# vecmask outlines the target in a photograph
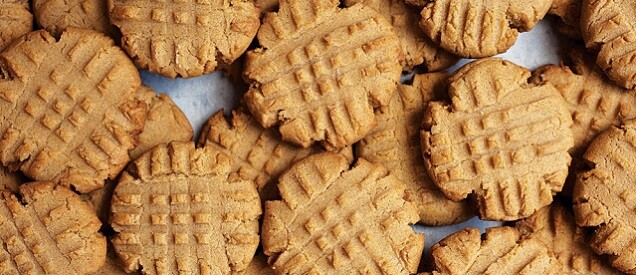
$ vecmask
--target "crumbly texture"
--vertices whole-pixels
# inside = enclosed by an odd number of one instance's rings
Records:
[[[282,0],[278,13],[269,13],[265,16],[257,38],[262,47],[248,53],[245,75],[251,85],[245,97],[245,102],[258,122],[266,128],[279,124],[279,130],[285,140],[307,148],[318,141],[328,148],[343,148],[361,140],[375,125],[374,108],[387,105],[399,82],[402,69],[400,64],[401,50],[398,38],[385,18],[373,8],[361,5],[340,9],[338,0],[314,0],[300,1]]]
[[[420,25],[426,34],[443,48],[452,53],[462,57],[477,58],[492,56],[506,51],[514,44],[519,33],[527,31],[533,28],[535,24],[543,18],[551,6],[552,0],[515,1],[511,0],[476,1],[470,0],[437,0],[427,3],[421,12],[422,18]]]
[[[636,193],[633,180],[636,175],[636,170],[633,164],[636,160],[636,120],[628,120],[622,127],[611,127],[596,138],[589,147],[584,157],[595,168],[579,174],[574,191],[573,199],[576,221],[579,226],[596,227],[593,237],[589,243],[597,254],[609,254],[611,265],[626,273],[636,274],[636,211],[634,211],[636,200]]]
[[[112,197],[110,222],[116,234],[112,241],[126,271],[141,270],[145,274],[176,274],[180,272],[193,273],[227,274],[244,270],[251,261],[259,242],[259,219],[262,209],[257,191],[252,182],[238,179],[230,173],[230,157],[209,147],[195,149],[194,143],[173,142],[168,144],[155,147],[133,162],[129,172],[123,173]]]
[[[273,269],[268,265],[267,260],[267,256],[261,252],[257,252],[252,261],[247,268],[243,273],[243,275],[274,275],[275,273]]]
[[[530,72],[523,68],[495,57],[471,62],[458,71],[450,80],[449,93],[452,100],[451,106],[441,102],[430,102],[424,117],[424,129],[421,133],[423,154],[429,175],[447,197],[456,201],[464,200],[471,193],[476,201],[480,217],[489,220],[515,220],[530,216],[536,211],[552,202],[552,197],[562,189],[571,159],[568,150],[573,146],[572,121],[564,99],[551,84],[537,85],[529,84]]]
[[[571,209],[566,208],[565,204],[555,200],[552,205],[545,207],[538,211],[529,218],[516,222],[515,228],[519,230],[525,238],[533,239],[544,244],[555,256],[561,264],[563,273],[568,274],[621,274],[621,273],[605,263],[588,245],[589,236],[584,229],[576,226],[573,213]]]
[[[33,0],[33,12],[36,20],[39,26],[48,31],[54,36],[58,37],[69,27],[88,29],[103,33],[115,39],[119,36],[116,27],[110,24],[107,7],[107,0],[67,0],[63,1],[55,0]]]
[[[427,71],[437,71],[445,69],[451,66],[457,62],[459,58],[442,49],[427,37],[418,26],[420,16],[416,9],[410,7],[402,0],[345,0],[345,6],[352,6],[358,3],[375,8],[391,23],[400,41],[405,59],[402,61],[403,71],[412,71],[414,67],[424,63]]]
[[[115,177],[129,160],[128,151],[135,147],[135,139],[143,127],[146,115],[146,104],[133,99],[141,81],[138,72],[123,51],[114,45],[111,39],[94,31],[70,28],[58,41],[44,30],[33,32],[22,38],[0,55],[0,71],[4,72],[0,80],[0,112],[2,116],[0,123],[0,157],[3,165],[18,168],[31,178],[40,181],[50,181],[75,188],[79,192],[86,193],[103,186],[104,179]]]
[[[3,0],[0,4],[0,53],[12,42],[18,38],[27,34],[33,30],[33,15],[31,14],[29,2],[28,0]]]
[[[18,190],[19,185],[27,181],[24,177],[15,172],[11,172],[6,168],[0,165],[0,190],[8,190],[13,192],[17,192]]]
[[[555,24],[556,28],[560,33],[565,35],[570,38],[578,40],[582,40],[581,29],[580,25],[581,7],[583,0],[554,0],[548,14],[554,15],[558,17],[558,21]]]
[[[214,71],[218,66],[230,64],[246,51],[259,28],[259,12],[251,0],[215,1],[173,1],[166,3],[149,0],[107,0],[111,23],[119,27],[122,34],[122,46],[135,61],[138,67],[168,77],[194,77]]]
[[[261,15],[267,12],[270,12],[275,11],[279,4],[279,0],[254,0],[254,3],[257,8],[261,11]]]
[[[409,225],[417,221],[419,217],[413,205],[403,199],[405,186],[385,168],[360,158],[352,168],[343,156],[333,153],[322,153],[303,159],[280,177],[278,186],[283,200],[266,201],[263,224],[262,244],[273,268],[278,274],[309,274],[322,273],[327,274],[348,273],[383,274],[411,274],[416,272],[424,245],[424,235],[415,233]]]
[[[273,129],[264,129],[247,113],[239,109],[232,112],[231,120],[226,119],[222,111],[218,112],[208,120],[201,133],[199,142],[199,146],[209,146],[226,154],[232,158],[232,168],[242,179],[253,181],[260,194],[262,201],[278,198],[278,191],[276,186],[277,178],[295,162],[310,155],[322,151],[315,147],[305,148],[295,146],[282,141],[278,132]]]
[[[636,64],[633,59],[636,59],[636,24],[634,24],[634,18],[636,18],[636,1],[628,0],[583,0],[583,4],[581,12],[581,30],[585,43],[588,48],[598,52],[596,62],[615,83],[626,88],[631,89],[636,88]]]
[[[168,95],[164,94],[158,94],[148,86],[142,85],[137,91],[137,98],[148,106],[148,113],[144,128],[138,137],[138,144],[129,154],[131,159],[135,159],[156,145],[173,141],[191,141],[194,134],[193,129],[188,119],[181,109],[176,105]]]
[[[430,73],[430,74],[415,75],[412,85],[400,85],[397,93],[392,99],[388,106],[383,107],[376,111],[378,123],[374,130],[356,145],[356,155],[372,162],[380,164],[392,171],[406,186],[406,199],[415,205],[420,217],[420,223],[428,225],[445,225],[463,221],[475,214],[467,202],[454,202],[446,198],[436,185],[432,182],[425,169],[421,152],[419,131],[425,108],[430,101],[445,99],[448,86],[448,73]]]
[[[613,125],[618,126],[623,120],[636,117],[636,91],[623,88],[613,83],[604,75],[602,70],[596,65],[593,58],[583,48],[570,48],[568,52],[570,66],[546,65],[536,70],[533,75],[532,82],[536,84],[550,83],[558,90],[565,100],[573,121],[572,129],[574,137],[574,146],[570,151],[573,158],[580,159],[591,142],[598,134]]]
[[[0,191],[0,236],[3,247],[0,251],[0,273],[5,274],[90,274],[100,268],[104,263],[106,255],[106,238],[98,232],[101,225],[92,208],[68,188],[47,182],[36,182],[23,185],[19,188],[20,197],[7,190]]]
[[[562,266],[558,260],[543,243],[534,239],[524,239],[518,231],[511,227],[494,227],[486,229],[486,233],[482,236],[479,229],[467,228],[445,238],[431,248],[431,255],[434,267],[434,273],[451,274],[561,274]]]

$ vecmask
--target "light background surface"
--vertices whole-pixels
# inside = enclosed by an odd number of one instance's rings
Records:
[[[227,112],[237,105],[243,90],[238,86],[233,84],[221,71],[191,79],[171,79],[162,77],[146,72],[142,72],[142,79],[144,83],[153,88],[159,93],[167,93],[183,111],[191,122],[197,136],[202,126],[210,116],[222,109]],[[551,27],[549,21],[543,20],[530,32],[520,34],[514,46],[505,53],[497,56],[532,70],[546,64],[559,64],[560,60],[558,52],[558,41],[557,36]],[[484,228],[500,225],[500,222],[482,221],[476,217],[463,223],[444,227],[425,227],[418,225],[414,226],[415,230],[426,234],[426,251],[431,246],[446,236],[467,227],[480,228],[483,233]],[[453,72],[472,60],[464,59],[448,70]]]

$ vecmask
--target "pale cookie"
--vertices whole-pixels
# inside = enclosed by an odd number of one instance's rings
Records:
[[[459,202],[471,195],[476,201],[480,218],[490,220],[515,220],[529,216],[539,209],[551,203],[553,195],[562,190],[571,159],[567,151],[573,146],[572,121],[565,102],[558,92],[551,84],[539,85],[528,84],[531,72],[512,63],[495,58],[490,58],[471,62],[459,70],[450,80],[449,93],[452,100],[451,106],[441,102],[430,102],[424,117],[422,139],[422,149],[428,173],[448,198]]]
[[[6,73],[4,79],[0,78],[0,112],[3,118],[0,122],[0,156],[3,165],[18,168],[30,178],[41,181],[51,181],[75,188],[78,192],[89,192],[102,186],[105,178],[114,178],[129,160],[128,151],[134,148],[137,135],[142,129],[146,114],[146,105],[133,99],[141,81],[137,70],[122,50],[115,46],[111,39],[94,31],[70,28],[58,41],[44,30],[30,33],[0,55],[0,69]]]
[[[104,263],[106,255],[106,239],[99,231],[101,224],[95,214],[94,210],[77,195],[65,187],[46,182],[36,182],[23,185],[19,188],[20,195],[18,196],[6,190],[0,192],[0,238],[3,246],[0,250],[0,274],[89,274],[99,269]]]
[[[374,274],[411,274],[416,272],[424,245],[424,235],[415,233],[409,225],[420,219],[412,204],[404,200],[404,185],[384,167],[360,158],[352,168],[343,156],[333,153],[321,153],[301,160],[279,178],[278,186],[283,200],[266,201],[262,233],[263,248],[274,270],[279,274],[349,274],[353,273]]]
[[[33,0],[33,12],[38,25],[48,31],[54,36],[59,37],[67,28],[72,27],[92,30],[103,33],[113,38],[118,37],[117,28],[110,23],[107,7],[107,0]]]
[[[435,43],[428,38],[419,27],[418,23],[420,16],[414,8],[407,6],[404,0],[345,0],[345,6],[352,6],[358,3],[375,8],[391,23],[400,41],[405,59],[402,61],[403,71],[412,71],[414,67],[424,63],[427,71],[437,71],[445,69],[455,64],[459,58],[438,47]]]
[[[444,95],[447,91],[448,75],[444,73],[430,73],[432,74],[415,75],[412,85],[399,85],[397,94],[392,99],[388,106],[383,107],[376,111],[378,123],[374,130],[356,145],[356,155],[372,162],[380,164],[392,171],[406,186],[406,199],[415,205],[419,214],[421,223],[429,225],[446,225],[466,220],[474,214],[468,202],[454,202],[446,198],[436,185],[430,179],[425,168],[422,157],[419,131],[424,111],[429,101],[444,99]]]
[[[18,38],[27,34],[33,30],[33,16],[30,11],[29,0],[4,0],[0,2],[0,53],[12,42]]]
[[[181,1],[159,2],[152,0],[108,0],[108,6],[111,22],[120,28],[122,35],[122,46],[135,61],[138,67],[168,77],[193,77],[212,72],[219,66],[230,64],[246,51],[259,28],[259,12],[251,0],[215,1]]]
[[[462,57],[477,58],[492,56],[507,51],[515,42],[519,33],[531,30],[537,22],[543,18],[551,6],[552,0],[515,1],[509,0],[475,1],[471,0],[435,0],[428,3],[421,12],[422,18],[420,25],[426,34],[443,48],[452,53]]]
[[[619,270],[636,275],[636,195],[634,177],[636,177],[636,167],[632,164],[636,163],[636,121],[628,120],[619,128],[613,126],[601,134],[591,143],[584,157],[594,168],[578,175],[573,197],[574,209],[577,225],[597,227],[592,239],[589,243],[597,254],[609,254],[611,264]]]
[[[555,22],[557,30],[561,33],[573,39],[582,40],[580,24],[581,7],[583,0],[554,0],[548,14],[554,15],[558,17],[558,21]]]
[[[598,51],[596,62],[614,82],[626,88],[631,89],[636,88],[636,38],[636,26],[633,19],[636,18],[636,1],[630,0],[583,0],[581,15],[581,31],[587,48]]]
[[[9,171],[8,169],[0,165],[0,190],[9,190],[13,192],[17,192],[18,191],[18,187],[23,183],[27,181],[26,179],[17,173]]]
[[[267,262],[267,256],[265,255],[261,252],[257,252],[252,261],[247,268],[243,273],[243,275],[273,275],[275,274]]]
[[[621,274],[617,270],[604,263],[600,257],[596,255],[588,245],[589,235],[581,228],[577,227],[574,220],[574,216],[571,209],[567,209],[561,202],[556,201],[551,205],[545,207],[538,211],[530,217],[520,221],[516,222],[515,227],[527,238],[541,242],[552,252],[562,265],[562,270],[564,274]]]
[[[607,78],[585,50],[580,48],[570,48],[568,52],[570,66],[545,65],[534,72],[532,82],[536,84],[547,82],[556,87],[566,101],[573,121],[572,129],[574,137],[574,147],[569,151],[575,159],[580,158],[596,135],[613,125],[617,126],[625,119],[636,117],[636,91],[628,90],[616,85]]]
[[[533,239],[523,239],[520,233],[512,227],[495,227],[486,229],[486,233],[482,236],[479,229],[467,228],[448,236],[432,247],[430,251],[434,268],[434,274],[464,274],[468,275],[475,274],[561,274],[562,267],[558,260],[547,248],[543,243]]]
[[[230,175],[230,158],[210,147],[195,149],[193,143],[174,142],[155,147],[133,162],[130,171],[123,173],[113,195],[111,206],[111,225],[116,233],[112,241],[126,271],[140,270],[145,274],[225,274],[243,271],[251,261],[259,242],[259,218],[262,210],[258,194],[252,182],[237,179]]]
[[[142,85],[137,91],[137,98],[148,106],[148,110],[147,119],[144,127],[138,138],[138,145],[129,154],[131,159],[135,159],[156,145],[173,141],[191,141],[194,134],[193,129],[188,119],[183,112],[172,100],[167,94],[158,94],[148,86]]]
[[[232,160],[232,170],[238,173],[240,177],[246,180],[253,181],[263,201],[278,198],[278,191],[276,187],[276,182],[281,173],[290,168],[292,164],[303,158],[320,151],[317,147],[301,148],[282,141],[278,132],[273,129],[264,129],[248,114],[241,110],[234,110],[230,122],[225,118],[222,111],[218,112],[208,120],[202,131],[199,141],[199,146],[210,146],[228,155]]]
[[[374,108],[387,105],[399,82],[402,68],[400,64],[401,52],[400,43],[391,26],[375,9],[361,5],[340,9],[338,0],[310,0],[304,1],[282,0],[278,13],[267,13],[258,34],[258,41],[262,47],[248,53],[245,74],[251,86],[245,97],[246,104],[259,123],[268,129],[280,122],[279,130],[284,140],[306,147],[318,141],[330,149],[349,146],[364,137],[375,125]]]

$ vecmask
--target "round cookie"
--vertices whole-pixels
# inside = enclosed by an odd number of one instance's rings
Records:
[[[165,3],[152,0],[108,0],[108,6],[111,22],[119,28],[123,36],[122,46],[134,60],[138,67],[170,78],[181,77],[186,78],[198,76],[214,71],[217,67],[230,64],[242,55],[251,43],[259,28],[259,11],[250,0],[223,1],[172,1]]]
[[[582,40],[581,29],[580,25],[581,7],[583,0],[554,0],[548,14],[554,15],[558,17],[558,21],[554,23],[556,28],[561,34],[563,34],[570,38],[578,40]]]
[[[193,143],[174,142],[158,146],[142,155],[133,162],[129,172],[124,172],[114,192],[111,204],[111,225],[117,235],[111,240],[126,271],[140,270],[145,274],[175,274],[181,272],[200,274],[224,274],[243,271],[251,261],[259,242],[259,227],[258,220],[262,212],[259,196],[252,182],[241,180],[230,174],[230,158],[210,147],[195,149]]]
[[[633,179],[636,175],[636,170],[633,164],[636,160],[636,120],[629,120],[619,128],[613,126],[601,134],[592,142],[584,156],[594,169],[578,174],[573,196],[574,209],[576,221],[579,226],[596,227],[593,237],[589,243],[597,254],[608,254],[612,265],[621,271],[632,274],[636,274],[636,211],[634,211],[636,204],[636,196]]]
[[[459,231],[445,238],[431,248],[430,252],[434,268],[434,273],[449,274],[561,274],[562,267],[560,263],[544,244],[534,239],[524,239],[518,231],[511,227],[494,227],[486,229],[486,233],[482,236],[479,229],[469,228]]]
[[[400,64],[401,49],[398,39],[389,23],[375,9],[361,5],[340,9],[338,0],[314,0],[300,1],[282,0],[278,13],[267,13],[258,34],[258,41],[262,47],[248,53],[244,77],[252,84],[245,96],[245,102],[258,122],[267,129],[279,123],[279,130],[284,140],[306,147],[318,141],[330,149],[348,147],[362,138],[375,126],[374,108],[387,105],[400,79],[402,68]]]
[[[141,81],[137,70],[122,50],[115,46],[111,39],[94,31],[71,28],[62,35],[59,41],[43,30],[30,33],[0,55],[0,70],[4,71],[7,77],[0,80],[0,111],[5,119],[0,122],[0,158],[3,165],[18,168],[31,178],[40,181],[50,181],[72,187],[79,192],[86,193],[103,186],[104,179],[115,177],[129,160],[128,151],[135,147],[135,140],[143,126],[146,115],[146,105],[135,100],[135,92]]]
[[[23,177],[17,173],[12,172],[10,171],[6,168],[0,165],[0,190],[9,190],[13,192],[17,192],[18,191],[18,187],[23,183],[27,182],[27,180]]]
[[[34,15],[38,25],[49,32],[54,36],[59,37],[67,28],[72,27],[92,30],[103,33],[113,38],[117,38],[119,35],[115,26],[110,23],[107,7],[107,0],[33,0]]]
[[[515,228],[520,231],[525,238],[536,240],[542,243],[552,252],[562,265],[562,270],[564,274],[622,274],[605,263],[600,257],[596,255],[588,245],[589,235],[581,228],[577,227],[574,220],[574,216],[571,209],[567,209],[565,205],[559,201],[555,201],[552,205],[545,207],[538,211],[530,217],[515,223]]]
[[[203,129],[199,141],[199,146],[210,146],[224,153],[232,158],[232,168],[241,178],[254,182],[262,201],[278,198],[278,191],[276,187],[276,182],[281,173],[290,168],[293,163],[310,155],[321,151],[317,147],[303,148],[292,145],[282,141],[279,134],[273,129],[264,129],[247,113],[239,109],[233,111],[230,122],[225,118],[222,111],[218,112],[209,119]],[[347,154],[352,155],[350,147]]]
[[[380,12],[392,25],[400,41],[405,59],[402,61],[403,71],[412,71],[416,65],[424,64],[427,71],[437,71],[445,69],[451,66],[457,62],[459,58],[440,48],[426,36],[418,26],[417,23],[421,18],[414,8],[407,6],[404,0],[346,0],[344,5],[349,6],[359,3],[373,8]]]
[[[406,185],[406,199],[415,205],[420,217],[420,223],[428,225],[446,225],[463,221],[472,216],[473,212],[468,202],[454,202],[446,198],[429,177],[424,166],[421,151],[419,130],[424,111],[429,101],[444,99],[448,85],[448,76],[445,72],[415,75],[412,85],[399,85],[397,93],[392,99],[388,106],[383,107],[376,111],[378,122],[374,130],[358,143],[356,147],[356,156],[384,166],[390,170]]]
[[[437,0],[428,2],[421,12],[422,18],[420,25],[426,34],[444,49],[459,56],[469,58],[478,58],[492,56],[506,51],[514,44],[519,33],[531,30],[537,22],[543,18],[551,6],[552,0],[517,1],[511,0],[476,1],[469,0]]]
[[[5,274],[89,274],[99,269],[104,263],[106,255],[106,238],[98,232],[101,225],[93,209],[76,194],[65,187],[46,182],[35,182],[19,186],[19,197],[7,190],[0,191],[0,238],[3,246],[0,250],[0,273]]]
[[[529,216],[541,208],[551,203],[553,195],[562,190],[571,159],[567,151],[573,146],[572,121],[565,102],[556,89],[551,84],[539,85],[529,84],[530,72],[526,69],[497,58],[489,58],[472,62],[464,66],[450,79],[449,92],[453,104],[448,105],[443,102],[431,102],[424,116],[422,136],[422,150],[427,170],[433,180],[447,197],[456,201],[464,200],[470,195],[475,198],[480,218],[488,220],[515,220]]]
[[[4,0],[0,2],[0,53],[14,40],[27,34],[33,30],[33,16],[30,11],[29,0]]]
[[[283,200],[266,201],[262,232],[262,242],[265,254],[269,256],[269,262],[278,274],[341,274],[345,273],[382,274],[411,274],[416,272],[424,246],[424,235],[415,233],[409,225],[420,219],[412,204],[404,200],[404,185],[386,169],[379,165],[371,163],[361,158],[351,168],[348,162],[343,156],[333,153],[321,153],[306,158],[295,164],[279,178],[278,186]]]
[[[568,50],[569,66],[546,65],[536,70],[533,74],[532,82],[536,84],[550,83],[559,91],[565,100],[573,121],[572,129],[574,137],[574,147],[569,151],[574,159],[581,158],[591,141],[601,132],[613,125],[618,126],[623,120],[636,117],[636,91],[628,90],[616,85],[607,78],[584,49],[575,47]]]
[[[191,141],[193,137],[194,133],[193,129],[188,119],[181,109],[176,105],[168,95],[164,94],[158,94],[151,88],[143,84],[137,91],[137,98],[148,106],[147,120],[142,131],[138,137],[138,144],[129,154],[131,159],[135,159],[156,145],[173,141]]]
[[[626,88],[631,89],[636,88],[636,54],[636,25],[634,25],[634,18],[636,18],[636,1],[628,0],[583,0],[581,15],[581,32],[587,48],[598,52],[596,62],[615,83]]]

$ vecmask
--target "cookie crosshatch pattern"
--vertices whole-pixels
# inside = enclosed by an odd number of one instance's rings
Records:
[[[259,229],[258,220],[261,214],[261,206],[258,194],[252,182],[238,179],[234,180],[229,174],[231,168],[229,157],[209,147],[195,149],[193,143],[173,142],[166,145],[157,146],[143,155],[134,162],[130,171],[123,174],[115,190],[111,204],[111,225],[117,234],[112,240],[116,251],[128,272],[143,269],[144,274],[176,274],[182,271],[198,274],[227,274],[244,270],[252,259],[259,243]]]
[[[69,29],[58,42],[44,30],[30,33],[0,55],[0,64],[7,77],[0,79],[0,110],[4,119],[0,122],[0,156],[3,165],[18,168],[30,178],[41,181],[51,181],[73,187],[82,194],[102,187],[105,178],[114,178],[129,160],[128,150],[134,148],[136,137],[143,127],[147,108],[135,99],[135,92],[141,82],[137,71],[132,63],[110,38],[93,31],[78,29]]]
[[[258,11],[252,1],[242,0],[231,1],[221,0],[205,0],[187,1],[177,0],[163,1],[141,0],[108,0],[111,23],[119,27],[123,35],[122,45],[140,68],[169,77],[193,77],[214,71],[217,67],[231,64],[247,49],[257,32],[260,24]]]

